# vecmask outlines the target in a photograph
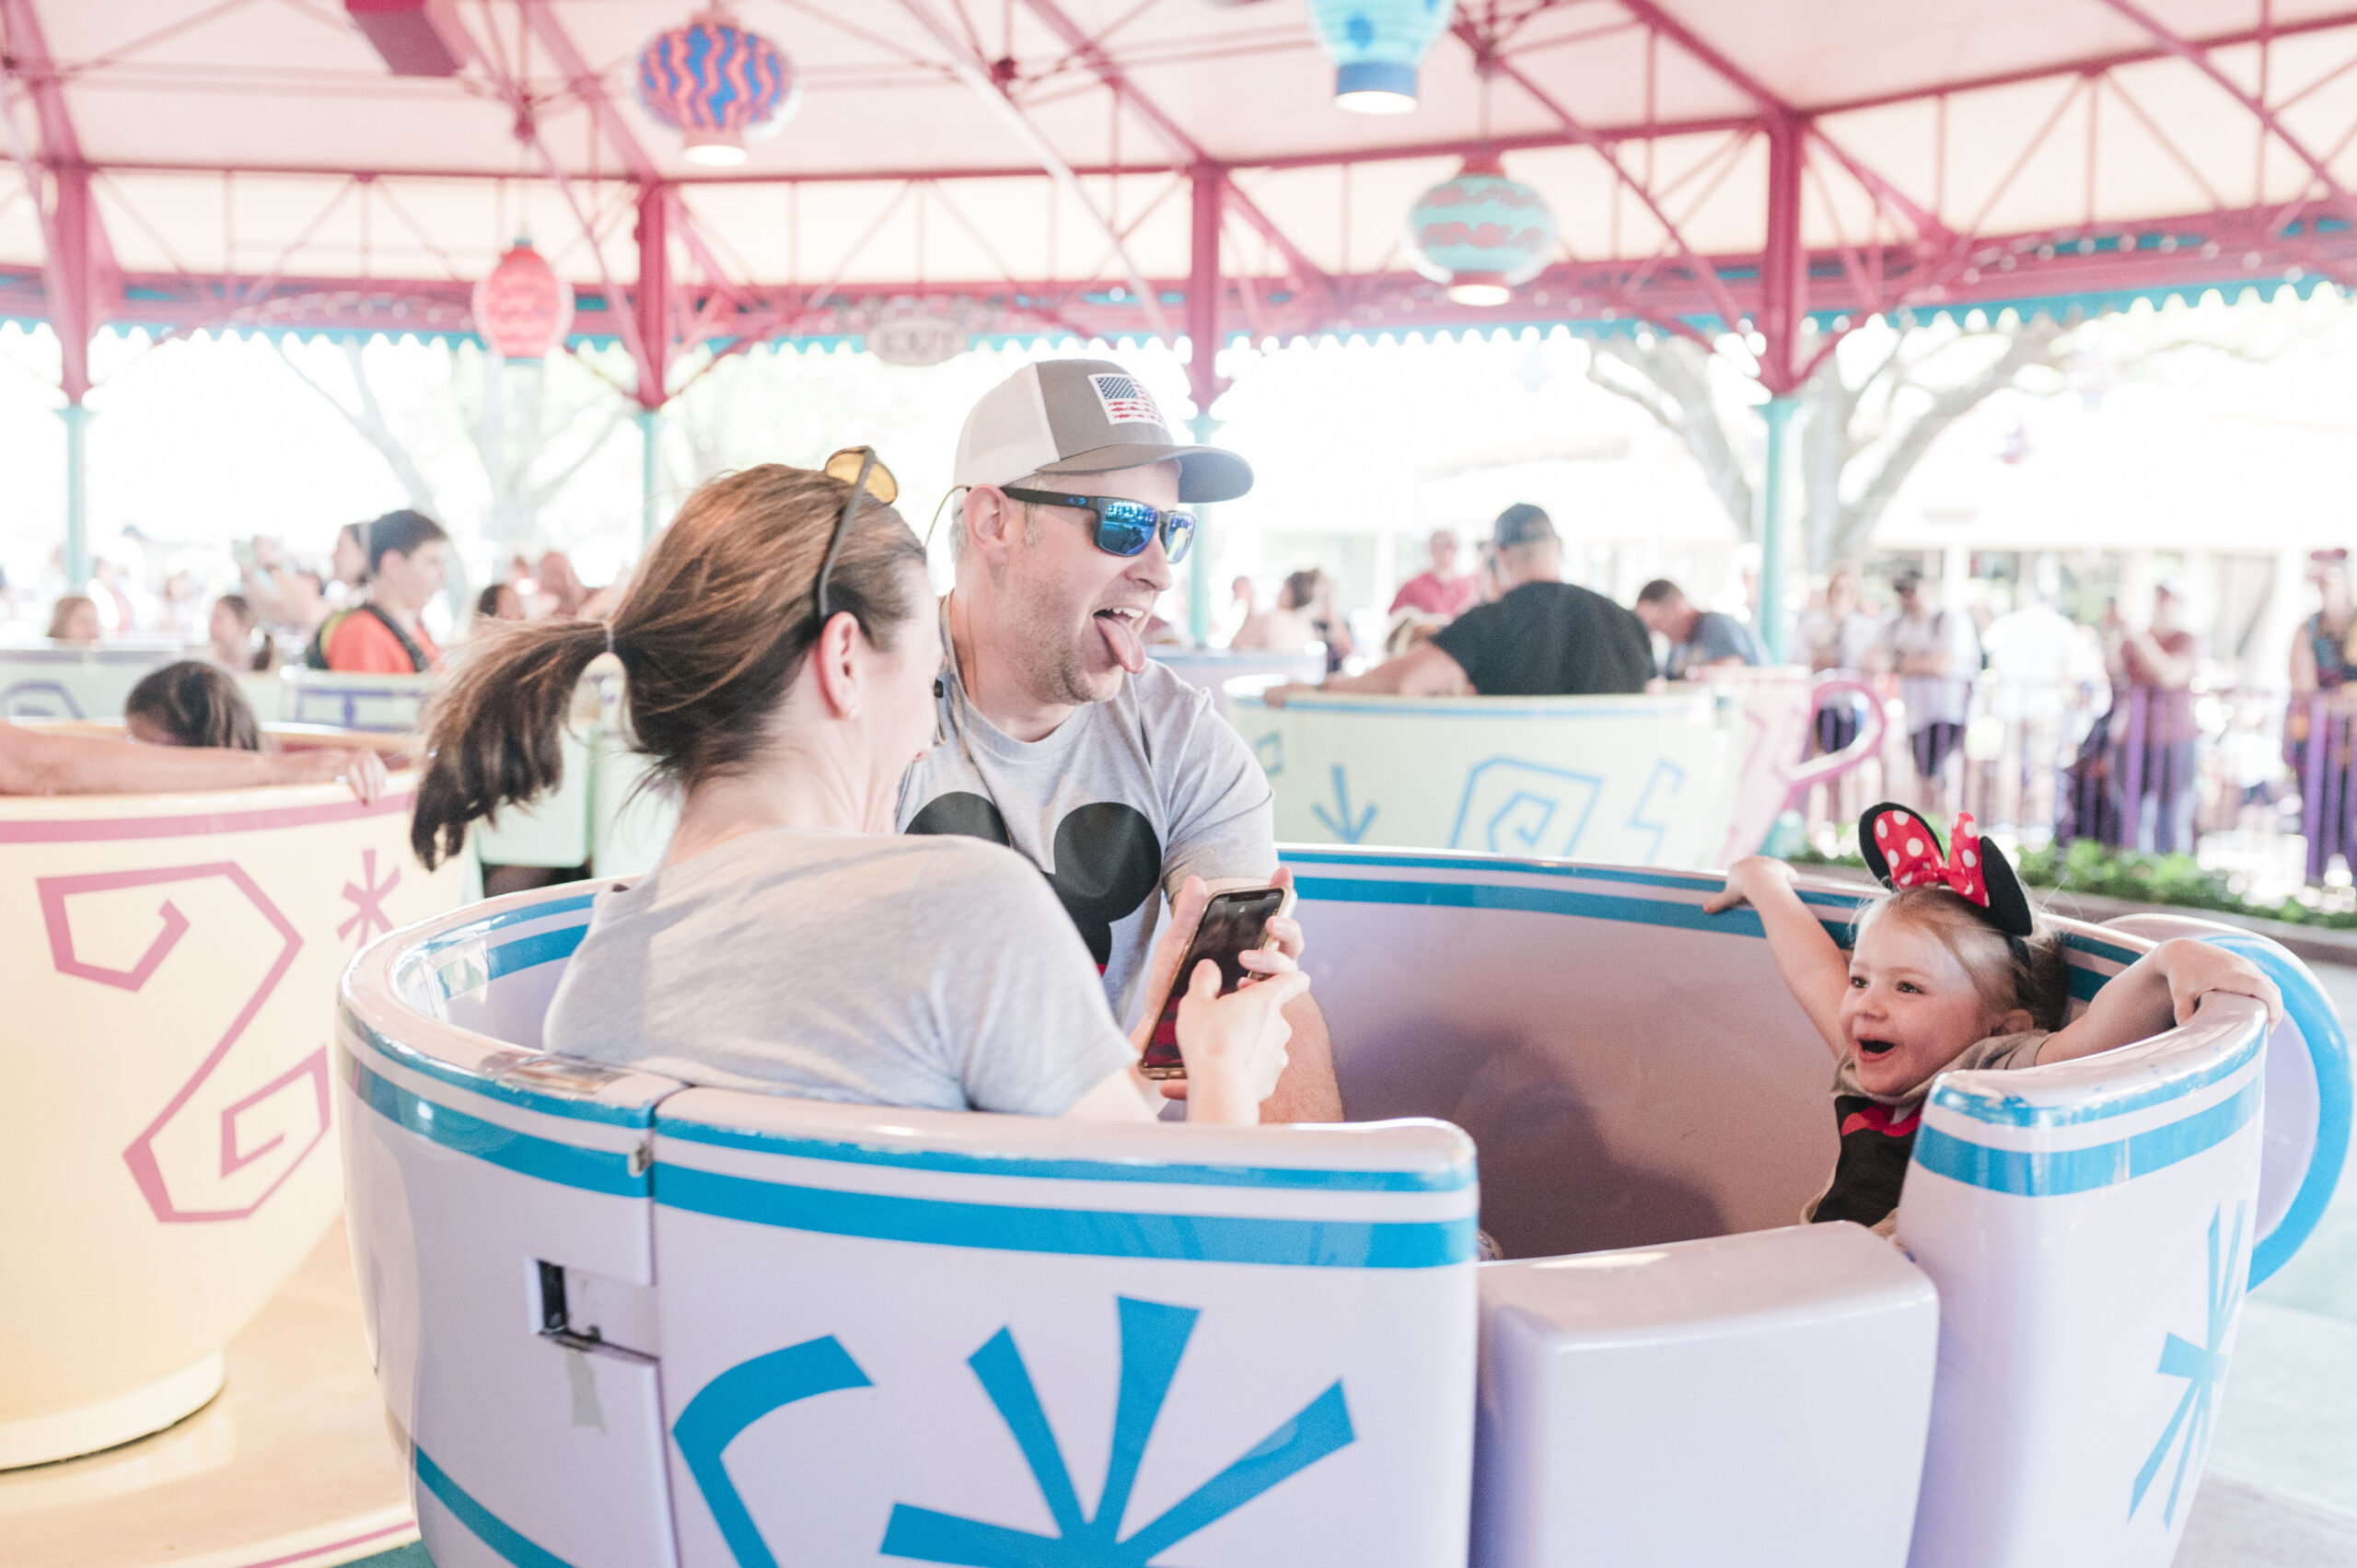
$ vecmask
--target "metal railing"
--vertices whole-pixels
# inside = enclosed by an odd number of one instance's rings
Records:
[[[1810,791],[1805,813],[1812,839],[1841,835],[1872,800],[1895,798],[1931,814],[1968,809],[1981,825],[2027,845],[2092,839],[2109,847],[2214,855],[2295,870],[2312,884],[2343,877],[2357,856],[2357,691],[2297,693],[2248,688],[2203,691],[2191,697],[2192,735],[2154,735],[2178,724],[2145,687],[2114,693],[2101,687],[2038,685],[1982,678],[1977,682],[1961,742],[1933,777],[1921,773],[1910,741],[1910,723],[1892,677],[1856,676],[1882,695],[1889,724],[1880,752],[1845,778]],[[1837,724],[1819,724],[1811,749],[1825,750],[1844,736]]]

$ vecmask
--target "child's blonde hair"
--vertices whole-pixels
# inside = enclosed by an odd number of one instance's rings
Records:
[[[2032,935],[2020,938],[1998,930],[1982,909],[1946,886],[1917,885],[1890,890],[1861,908],[1853,923],[1853,939],[1875,918],[1894,918],[1929,933],[1943,943],[1970,975],[1985,1003],[1999,1011],[2027,1010],[2037,1028],[2057,1031],[2068,1022],[2070,975],[2062,934],[2032,908]]]

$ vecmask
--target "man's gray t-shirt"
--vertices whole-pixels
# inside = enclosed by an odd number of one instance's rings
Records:
[[[552,1000],[543,1040],[551,1051],[669,1074],[688,1082],[844,1102],[1057,1116],[1135,1058],[1114,1022],[1079,938],[1038,877],[1014,854],[980,842],[778,829],[758,831],[598,896],[590,925]]]
[[[1056,731],[1036,743],[1015,740],[980,714],[967,698],[952,660],[944,669],[940,712],[945,741],[917,761],[903,783],[898,822],[905,834],[963,834],[1013,846],[1047,877],[1103,974],[1105,993],[1122,1018],[1137,1002],[1133,993],[1147,965],[1160,911],[1153,896],[1159,889],[1173,897],[1185,877],[1267,879],[1276,870],[1271,790],[1250,750],[1212,705],[1210,696],[1155,662],[1123,680],[1114,698],[1079,707]]]

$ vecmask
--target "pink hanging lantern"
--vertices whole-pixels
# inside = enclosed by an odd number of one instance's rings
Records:
[[[528,239],[520,238],[473,288],[472,308],[476,329],[493,351],[505,360],[538,360],[564,341],[574,316],[573,288],[558,276]]]

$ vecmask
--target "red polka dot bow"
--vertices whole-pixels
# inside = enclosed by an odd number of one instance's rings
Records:
[[[1889,888],[1945,887],[1987,913],[1988,923],[2009,936],[2028,937],[2037,931],[2037,916],[2021,884],[2001,849],[1980,835],[1969,813],[1957,813],[1945,860],[1937,833],[1918,813],[1896,802],[1885,801],[1868,807],[1858,819],[1859,848],[1870,872]]]
[[[1885,808],[1872,818],[1875,844],[1888,866],[1888,879],[1893,887],[1945,886],[1985,909],[1991,901],[1982,862],[1983,843],[1970,813],[1958,812],[1952,829],[1947,860],[1941,860],[1941,848],[1928,825],[1910,811]]]

